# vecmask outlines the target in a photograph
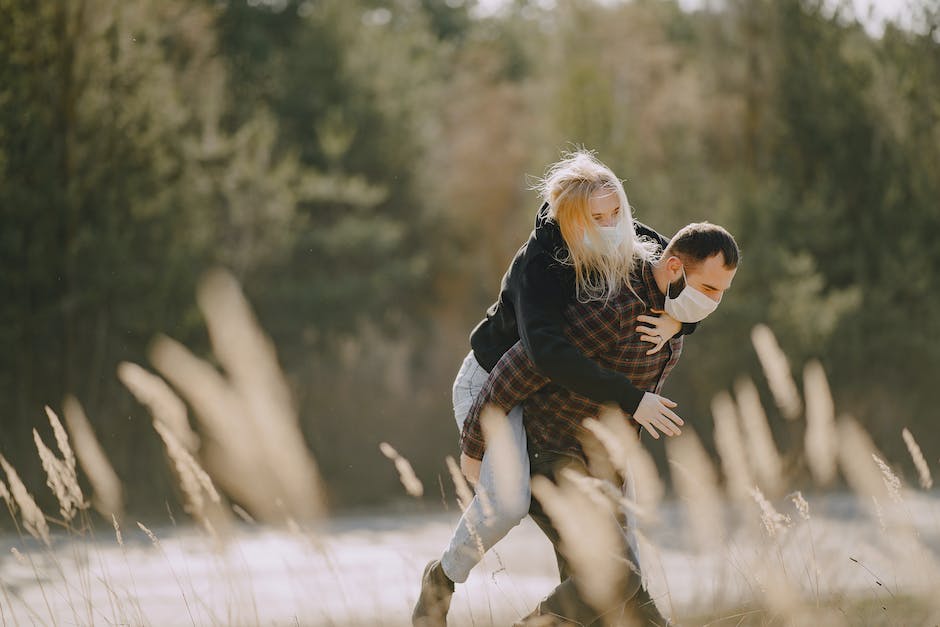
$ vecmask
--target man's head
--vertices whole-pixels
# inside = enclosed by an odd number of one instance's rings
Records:
[[[674,311],[669,313],[675,318],[684,322],[698,322],[691,319],[698,316],[691,310],[696,310],[700,313],[720,302],[723,294],[730,286],[735,275],[740,256],[740,251],[732,235],[722,227],[706,222],[689,224],[678,231],[664,250],[659,263],[664,270],[669,287],[667,291],[667,313],[671,305]],[[706,302],[698,296],[703,295],[715,304]],[[685,286],[692,288],[691,293]]]

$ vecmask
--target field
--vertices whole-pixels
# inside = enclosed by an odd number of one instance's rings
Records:
[[[6,536],[0,570],[3,588],[2,625],[55,624],[407,626],[424,562],[437,555],[449,536],[456,512],[417,514],[381,512],[339,517],[315,528],[283,530],[240,523],[231,528],[223,541],[196,527],[153,527],[156,544],[135,524],[122,531],[120,545],[112,529],[98,530],[96,540],[55,536],[50,548]],[[938,616],[918,594],[929,592],[919,574],[927,555],[900,555],[901,547],[860,509],[852,495],[842,494],[809,499],[811,519],[801,519],[794,506],[779,505],[795,522],[770,543],[759,527],[760,510],[754,503],[726,507],[724,514],[733,530],[708,553],[698,552],[687,539],[681,504],[670,502],[661,507],[659,524],[647,530],[655,548],[643,554],[643,565],[659,607],[690,625],[774,625],[788,622],[763,604],[762,562],[787,572],[789,581],[803,584],[797,614],[814,617],[809,624],[889,625],[932,625]],[[557,576],[550,545],[528,519],[497,546],[454,597],[449,625],[506,625],[529,611],[553,586]],[[940,546],[940,498],[923,496],[907,502],[904,513],[933,555]]]
[[[141,522],[124,513],[121,487],[77,399],[64,402],[65,426],[50,407],[47,412],[56,452],[34,430],[34,442],[60,511],[42,512],[12,465],[0,455],[5,478],[0,491],[17,533],[4,536],[0,577],[0,625],[407,625],[424,563],[440,555],[460,510],[449,495],[437,502],[390,443],[379,447],[401,479],[398,508],[353,516],[328,512],[317,464],[304,445],[285,379],[235,280],[216,273],[199,292],[217,357],[224,373],[166,337],[156,341],[151,357],[162,378],[135,364],[121,364],[117,376],[150,412],[179,485],[185,514]],[[905,484],[857,420],[836,416],[824,371],[815,361],[805,365],[801,395],[770,329],[758,326],[751,335],[782,420],[805,421],[805,440],[800,460],[807,496],[790,486],[755,384],[742,378],[731,393],[718,394],[712,406],[718,465],[691,429],[667,442],[671,490],[619,412],[586,421],[585,446],[595,478],[562,473],[556,483],[533,480],[533,491],[558,528],[573,570],[589,579],[593,599],[605,599],[608,569],[625,567],[608,544],[612,511],[627,509],[638,518],[641,569],[661,611],[687,625],[938,625],[939,617],[940,499],[932,491],[931,467],[909,430],[901,431],[918,473],[918,488]],[[449,616],[451,625],[507,625],[528,612],[558,581],[551,546],[528,519],[491,552],[456,593]],[[500,415],[483,416],[497,476],[510,476],[500,457]],[[454,488],[440,489],[465,504],[472,495],[450,458]],[[618,476],[635,478],[637,495],[627,500],[615,486]]]

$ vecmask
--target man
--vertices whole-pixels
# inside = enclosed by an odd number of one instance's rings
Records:
[[[687,225],[676,234],[658,260],[643,263],[631,281],[631,287],[610,300],[572,304],[568,309],[569,337],[580,350],[606,368],[626,374],[637,388],[658,394],[679,358],[684,340],[681,336],[669,340],[664,349],[650,355],[648,344],[637,331],[637,318],[654,310],[664,310],[681,322],[697,322],[713,311],[732,282],[740,255],[733,237],[722,227],[705,223]],[[581,439],[586,433],[581,421],[599,415],[602,405],[552,383],[535,370],[523,347],[518,343],[497,362],[467,418],[461,438],[462,467],[471,480],[478,471],[485,445],[480,423],[481,410],[489,403],[505,412],[518,404],[523,403],[531,473],[552,477],[559,464],[584,463]],[[580,624],[589,624],[603,613],[583,600],[576,587],[577,579],[558,550],[559,535],[535,499],[529,512],[555,545],[562,582],[522,624],[549,616]],[[431,564],[424,577],[419,603],[439,613],[443,623],[453,585]],[[623,602],[647,599],[637,576],[630,573],[617,585]],[[674,414],[665,409],[661,419],[664,432],[675,431]],[[625,540],[621,550],[629,561],[636,563]]]

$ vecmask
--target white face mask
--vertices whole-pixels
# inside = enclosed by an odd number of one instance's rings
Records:
[[[719,303],[698,290],[690,286],[686,278],[684,287],[677,297],[670,299],[667,288],[664,308],[666,312],[677,321],[685,323],[695,323],[701,321],[716,309]],[[683,266],[683,277],[685,280],[685,272]]]
[[[618,228],[614,226],[597,226],[597,231],[599,232],[601,241],[604,243],[608,250],[612,250],[620,247],[624,239],[622,231]],[[594,244],[585,231],[583,241],[586,247],[593,248]]]

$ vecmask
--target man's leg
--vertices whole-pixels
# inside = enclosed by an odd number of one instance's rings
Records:
[[[617,615],[623,617],[625,624],[630,624],[623,604],[638,596],[641,590],[640,576],[634,569],[638,562],[625,527],[623,516],[615,516],[618,527],[621,531],[618,535],[620,542],[616,552],[620,555],[611,555],[611,559],[627,560],[630,565],[623,568],[621,580],[613,583],[617,590],[617,598],[622,600],[612,608],[595,608],[588,603],[578,589],[578,579],[564,555],[559,551],[560,535],[537,499],[533,499],[528,513],[552,543],[558,563],[558,569],[562,582],[542,601],[530,619],[540,616],[554,616],[577,625],[588,625]],[[562,466],[583,471],[584,465],[578,460],[564,456],[551,456],[542,454],[540,460],[532,463],[532,474],[540,474],[553,478]]]

